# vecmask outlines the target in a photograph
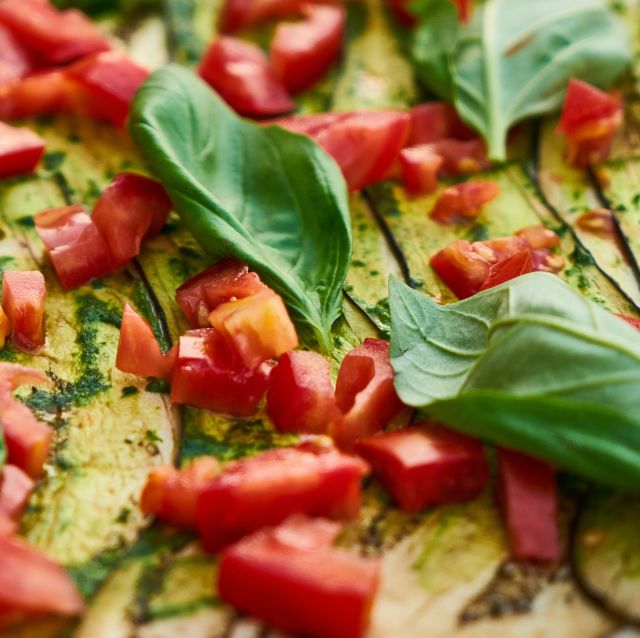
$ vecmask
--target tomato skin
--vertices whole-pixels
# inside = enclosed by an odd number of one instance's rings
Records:
[[[7,120],[50,115],[66,112],[70,110],[68,95],[68,82],[65,71],[55,69],[37,73],[11,83],[0,86],[0,118]]]
[[[105,238],[81,205],[73,205],[44,211],[35,216],[36,229],[47,249],[50,258],[61,284],[67,289],[77,287],[95,278],[107,275],[116,268]]]
[[[531,250],[527,249],[516,253],[504,261],[500,261],[491,266],[488,276],[480,288],[480,291],[491,288],[511,280],[517,277],[535,271]]]
[[[469,21],[470,17],[472,4],[472,0],[453,0],[454,4],[455,4],[457,9],[460,22],[465,23]]]
[[[63,64],[78,58],[110,49],[110,45],[87,16],[75,9],[60,11],[50,4],[41,0],[1,0],[0,5],[0,22],[10,29],[20,42],[33,51],[44,62],[54,65]]]
[[[226,0],[221,16],[220,29],[224,33],[230,33],[249,26],[272,19],[285,17],[297,14],[305,0]]]
[[[640,319],[626,315],[620,314],[616,315],[619,317],[631,326],[639,330],[640,330]]]
[[[257,274],[249,271],[248,265],[235,259],[230,258],[222,260],[190,279],[179,287],[176,292],[176,301],[194,328],[209,326],[209,314],[221,304],[250,296],[266,288]]]
[[[447,188],[438,198],[433,208],[429,214],[432,219],[444,224],[454,223],[459,218],[476,218],[480,213],[482,206],[496,198],[501,194],[497,183],[489,181],[475,181],[460,184]]]
[[[26,128],[15,128],[0,122],[0,179],[11,177],[25,173],[33,172],[40,160],[45,150],[45,141],[35,133]]]
[[[0,538],[0,608],[14,613],[32,615],[48,614],[77,615],[83,611],[84,603],[70,577],[64,569],[49,559],[42,553],[16,538]]]
[[[553,469],[546,463],[512,450],[498,449],[499,493],[512,556],[516,559],[552,563],[560,560],[562,552],[559,536],[558,519],[557,489]]]
[[[68,67],[66,75],[70,86],[69,94],[72,110],[79,114],[108,121],[118,127],[123,127],[128,116],[130,104],[137,90],[148,76],[148,71],[119,52],[106,51],[83,59]]]
[[[19,468],[14,465],[8,464],[3,467],[0,482],[0,530],[16,532],[20,519],[26,508],[29,499],[35,487],[35,481]]]
[[[535,226],[527,227],[517,231],[516,236],[521,237],[526,240],[532,249],[544,249],[556,247],[560,244],[560,237],[553,231],[544,227],[543,225],[537,225]]]
[[[11,324],[11,336],[15,345],[22,350],[29,352],[33,351],[44,344],[45,337],[44,316],[46,293],[46,287],[43,275],[38,271],[5,271],[3,275],[2,306]]]
[[[243,115],[255,117],[271,117],[291,111],[295,108],[295,104],[278,78],[262,50],[254,44],[227,36],[219,36],[208,48],[198,70],[200,75],[234,110]]]
[[[336,405],[335,394],[331,379],[329,362],[317,352],[293,351],[283,355],[278,364],[271,372],[267,394],[267,413],[279,432],[299,432],[317,434],[325,434],[330,423],[339,417],[339,411]]]
[[[218,476],[220,469],[218,461],[212,457],[198,457],[188,467],[180,469],[170,466],[159,467],[151,471],[141,497],[141,510],[147,514],[152,514],[175,527],[186,530],[194,530],[196,525],[196,507],[201,492]]]
[[[296,94],[312,86],[321,79],[339,56],[342,47],[346,23],[346,9],[341,5],[324,5],[304,4],[301,9],[304,20],[292,23],[286,22],[278,24],[270,48],[270,56],[275,72],[290,93]]]
[[[303,115],[293,115],[286,117],[265,121],[263,125],[275,125],[295,133],[306,135],[313,138],[320,132],[329,127],[351,117],[352,113],[329,112],[324,113],[319,113]]]
[[[468,140],[447,139],[443,139],[433,142],[433,147],[435,152],[443,157],[442,176],[456,176],[480,172],[489,168],[491,164],[488,158],[487,153],[486,145],[481,138],[476,137]]]
[[[426,144],[403,149],[400,153],[400,158],[399,158],[404,186],[407,192],[411,195],[416,196],[432,192],[437,189],[438,183],[438,173],[443,163],[443,158],[434,151],[431,145]]]
[[[441,278],[459,299],[464,299],[476,294],[489,275],[492,262],[482,255],[478,253],[473,244],[465,240],[457,240],[435,254],[430,261],[432,267]]]
[[[426,102],[410,109],[411,125],[407,145],[411,147],[426,144],[430,144],[445,139],[452,139],[462,141],[477,139],[477,134],[461,120],[453,106],[445,102]]]
[[[226,549],[221,556],[218,578],[218,590],[221,598],[241,611],[289,634],[308,636],[312,638],[361,638],[366,634],[370,615],[380,578],[380,563],[378,559],[363,558],[329,545],[327,538],[337,533],[325,527],[330,524],[324,520],[296,518],[278,527],[261,530]]]
[[[235,416],[250,416],[256,413],[260,401],[266,391],[270,367],[266,364],[254,370],[248,369],[229,347],[224,339],[210,328],[190,331],[180,338],[177,357],[173,372],[171,399],[174,403],[191,405]]]
[[[266,289],[247,297],[219,305],[209,316],[210,323],[226,341],[228,345],[239,357],[247,368],[255,369],[269,359],[276,358],[298,346],[298,336],[281,297],[272,290]]]
[[[395,391],[393,383],[394,374],[389,359],[389,343],[378,339],[366,339],[362,345],[355,348],[348,353],[341,364],[336,383],[336,402],[343,415],[330,424],[329,433],[340,448],[350,451],[356,440],[376,434],[394,418],[404,408]]]
[[[11,325],[9,320],[1,305],[0,307],[0,349],[4,348],[6,340],[10,333],[11,329]]]
[[[8,28],[0,23],[0,85],[25,77],[29,73],[34,70],[35,66],[34,61],[28,51],[13,34]]]
[[[299,446],[301,447],[273,449],[228,465],[214,482],[202,492],[197,505],[197,526],[204,548],[209,552],[215,552],[230,543],[265,526],[278,524],[291,515],[301,514],[351,520],[357,517],[360,509],[361,478],[369,471],[365,461],[342,454],[331,447]]]
[[[94,208],[91,218],[102,234],[116,263],[123,264],[139,254],[143,238],[157,234],[165,224],[172,207],[171,201],[160,183],[156,181],[140,175],[125,172],[117,175],[113,182],[103,191]]]

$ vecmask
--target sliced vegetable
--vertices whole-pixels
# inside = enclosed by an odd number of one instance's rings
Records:
[[[443,158],[433,150],[432,145],[426,144],[402,149],[399,158],[404,186],[408,193],[412,195],[419,195],[429,193],[437,189],[438,185],[438,175],[443,163]]]
[[[336,384],[336,402],[343,415],[331,424],[329,432],[340,448],[351,450],[356,440],[374,435],[381,430],[402,410],[402,405],[395,391],[393,383],[393,371],[389,359],[389,343],[378,339],[366,339],[362,345],[355,348],[348,353],[341,364]]]
[[[255,369],[269,359],[276,358],[298,346],[298,336],[281,297],[268,288],[251,296],[219,305],[211,314],[209,318],[211,324],[226,341],[230,348],[236,353],[247,368]]]
[[[607,159],[615,134],[623,123],[623,105],[620,95],[606,93],[585,82],[571,79],[568,86],[562,113],[557,130],[566,136],[567,144],[567,162],[578,167],[585,167],[590,164],[602,162]]]
[[[331,379],[329,361],[317,353],[305,351],[293,351],[283,355],[278,364],[271,372],[267,395],[267,412],[277,429],[282,432],[296,432],[318,434],[326,434],[330,423],[339,417],[339,411],[336,405],[335,393]]]
[[[6,531],[9,529],[17,530],[20,519],[26,508],[29,499],[35,487],[35,483],[32,478],[15,465],[5,465],[0,476],[0,528]]]
[[[103,276],[115,270],[115,265],[105,238],[98,227],[89,216],[82,205],[72,205],[43,211],[35,216],[36,229],[46,248],[60,282],[66,288],[73,288],[88,282],[94,278]]]
[[[171,384],[171,399],[174,403],[187,404],[235,416],[250,416],[256,413],[260,401],[266,391],[270,367],[266,364],[256,369],[250,369],[245,366],[234,351],[230,349],[224,338],[210,328],[190,331],[180,338],[177,357],[173,372]]]
[[[271,117],[294,110],[295,105],[265,55],[259,47],[249,42],[226,36],[219,36],[209,47],[199,67],[199,74],[234,110],[243,115],[258,117]]]
[[[95,206],[91,218],[106,240],[110,252],[116,264],[123,264],[139,254],[142,240],[147,237],[156,235],[165,224],[172,207],[171,203],[162,185],[158,182],[143,176],[131,173],[120,173],[102,193]]]
[[[330,546],[339,531],[335,524],[319,519],[294,518],[278,527],[261,530],[226,549],[221,556],[218,579],[218,591],[222,599],[239,610],[287,633],[318,638],[362,638],[366,633],[380,577],[379,559],[359,557]]]
[[[340,453],[330,446],[304,444],[298,447],[273,449],[252,457],[231,463],[208,488],[204,490],[198,502],[197,515],[198,530],[205,549],[210,552],[216,552],[226,545],[265,526],[279,524],[294,513],[350,520],[357,517],[360,509],[361,479],[369,470],[364,461]]]
[[[35,133],[26,128],[15,128],[0,122],[0,179],[32,172],[40,161],[45,149],[45,141]]]
[[[0,85],[2,85],[24,77],[34,69],[34,61],[26,48],[22,45],[17,37],[4,25],[0,24]]]
[[[431,218],[441,223],[450,224],[461,218],[473,218],[478,216],[483,205],[500,196],[500,188],[496,182],[488,181],[474,181],[460,184],[447,188],[438,198],[433,208],[429,214]]]
[[[187,468],[180,469],[170,466],[165,466],[154,469],[150,474],[142,494],[140,506],[144,513],[154,515],[173,526],[181,529],[190,530],[196,529],[196,510],[199,497],[206,487],[210,485],[220,472],[219,462],[213,457],[198,457]]]
[[[326,5],[304,4],[301,9],[304,20],[297,22],[286,22],[278,24],[270,48],[271,62],[276,73],[290,93],[294,94],[309,88],[322,78],[338,57],[342,48],[346,22],[346,9],[341,5]]]
[[[221,304],[238,299],[243,299],[265,289],[257,274],[249,271],[248,265],[234,259],[223,259],[181,285],[176,292],[176,300],[193,327],[209,327],[209,314]]]
[[[463,122],[452,105],[446,102],[428,102],[414,107],[410,111],[411,122],[410,133],[408,140],[408,146],[415,146],[432,143],[443,139],[468,140],[476,137],[476,133]]]
[[[10,29],[20,42],[29,48],[45,62],[52,64],[63,64],[78,58],[110,49],[110,45],[89,18],[79,11],[72,9],[65,11],[59,11],[46,0],[1,0],[0,5],[0,22]]]
[[[498,456],[500,500],[507,530],[511,555],[518,560],[527,560],[543,562],[558,562],[561,557],[561,546],[559,538],[557,492],[554,471],[548,464],[521,453],[504,449],[498,449]]]
[[[127,302],[123,311],[116,362],[116,367],[123,372],[144,376],[171,380],[178,349],[173,348],[165,354],[160,347],[150,324],[133,309]]]
[[[44,344],[45,334],[44,313],[45,309],[46,287],[43,275],[38,271],[8,271],[3,272],[2,285],[2,307],[11,325],[11,338],[16,346],[26,351],[33,351]]]

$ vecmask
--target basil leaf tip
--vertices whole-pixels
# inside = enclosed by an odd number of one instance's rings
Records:
[[[390,282],[391,332],[391,356],[397,392],[402,400],[450,426],[502,446],[521,450],[597,481],[625,488],[640,488],[640,334],[618,318],[574,291],[558,277],[544,273],[532,273],[454,304],[441,306],[396,280]]]
[[[278,127],[263,127],[237,117],[210,87],[185,68],[170,64],[151,75],[136,94],[132,107],[129,124],[130,134],[165,187],[176,210],[205,252],[214,259],[232,256],[249,264],[265,282],[283,297],[296,320],[311,327],[323,351],[332,349],[331,327],[341,313],[341,293],[351,256],[351,231],[346,185],[335,161],[309,138],[291,133]]]

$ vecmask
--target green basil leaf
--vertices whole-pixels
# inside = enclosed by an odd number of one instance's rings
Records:
[[[338,165],[317,145],[308,138],[288,132],[278,127],[262,127],[240,118],[204,83],[186,69],[172,65],[154,73],[139,90],[132,106],[129,127],[131,135],[164,185],[176,209],[204,250],[214,259],[232,256],[244,261],[257,271],[266,283],[282,295],[296,318],[311,326],[323,350],[331,350],[331,327],[341,312],[341,293],[351,256],[351,234],[346,186]]]
[[[488,0],[477,4],[471,22],[458,28],[457,37],[449,27],[446,34],[454,39],[453,44],[443,45],[442,9],[434,11],[429,1],[422,10],[417,6],[422,23],[414,35],[413,54],[422,78],[432,89],[448,100],[451,92],[443,78],[443,64],[425,64],[425,59],[432,61],[443,56],[449,58],[450,76],[456,107],[461,116],[485,138],[491,159],[506,160],[506,137],[510,126],[524,119],[554,111],[561,105],[569,78],[578,78],[604,88],[611,87],[630,63],[631,55],[628,32],[622,22],[609,10],[606,0]],[[424,49],[436,42],[434,53]]]
[[[455,304],[442,306],[393,279],[390,286],[391,328],[391,360],[396,374],[395,383],[400,398],[409,405],[419,407],[448,424],[493,442],[528,452],[595,479],[604,481],[604,473],[597,465],[607,459],[609,472],[618,465],[627,472],[611,477],[609,482],[625,483],[619,476],[640,478],[640,334],[617,317],[579,295],[556,276],[534,272]]]

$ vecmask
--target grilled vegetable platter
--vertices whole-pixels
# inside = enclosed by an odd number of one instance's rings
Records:
[[[640,637],[640,4],[635,0],[356,0],[334,3],[268,0],[0,0],[0,529],[0,635],[12,638],[257,638],[300,635],[321,638]]]

